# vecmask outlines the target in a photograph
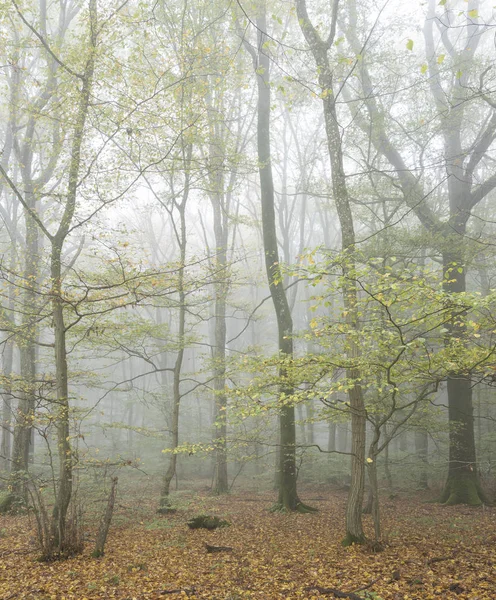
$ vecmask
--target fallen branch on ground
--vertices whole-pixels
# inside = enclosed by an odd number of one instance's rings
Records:
[[[207,553],[224,552],[222,551],[229,552],[233,550],[233,548],[232,547],[222,546],[216,546],[210,545],[206,542],[205,545],[207,552]]]

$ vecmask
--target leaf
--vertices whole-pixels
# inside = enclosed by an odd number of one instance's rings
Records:
[[[473,9],[469,11],[468,12],[468,16],[471,18],[477,18],[478,16],[478,11],[477,9]]]
[[[406,46],[407,50],[412,51],[414,46],[414,41],[412,39],[408,39]]]
[[[428,71],[428,66],[425,62],[421,67],[421,73],[424,74]]]
[[[440,54],[437,59],[437,63],[440,64],[442,64],[443,63],[445,58],[445,54]]]

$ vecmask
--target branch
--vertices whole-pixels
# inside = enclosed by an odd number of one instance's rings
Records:
[[[7,183],[16,196],[23,207],[26,211],[37,224],[48,239],[51,241],[55,238],[47,229],[41,220],[36,212],[32,209],[29,206],[15,184],[10,178],[5,170],[0,163],[0,173],[4,178]]]
[[[48,44],[41,34],[26,20],[19,7],[15,0],[11,0],[19,16],[23,22],[32,32],[40,41],[45,49],[56,62],[65,70],[70,74],[75,77],[79,79],[84,80],[84,76],[78,73],[69,67],[53,52]]]

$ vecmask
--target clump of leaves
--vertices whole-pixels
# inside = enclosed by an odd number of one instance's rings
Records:
[[[188,526],[192,529],[196,529],[203,528],[208,530],[212,530],[223,527],[229,527],[231,523],[216,516],[204,515],[201,515],[194,517],[187,522]]]

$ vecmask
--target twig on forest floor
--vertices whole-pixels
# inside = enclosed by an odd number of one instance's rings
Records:
[[[381,576],[379,576],[368,584],[360,588],[354,590],[353,593],[355,593],[355,594],[368,589],[374,585],[380,578],[381,580]]]
[[[314,590],[318,592],[325,595],[332,594],[337,598],[341,598],[351,600],[363,600],[363,598],[352,592],[345,592],[338,590],[334,588],[326,588],[316,585],[306,587],[304,590],[306,591],[310,591]]]
[[[315,590],[324,595],[333,594],[337,598],[352,600],[363,600],[363,597],[357,595],[358,593],[366,590],[373,586],[381,577],[380,575],[379,577],[364,586],[349,592],[342,591],[335,588],[326,588],[319,586],[315,585],[306,587],[304,591],[310,591]]]
[[[426,561],[426,565],[430,566],[436,563],[445,561],[450,560],[456,557],[458,553],[457,550],[450,555],[443,556],[437,557],[433,557],[429,559]]]

